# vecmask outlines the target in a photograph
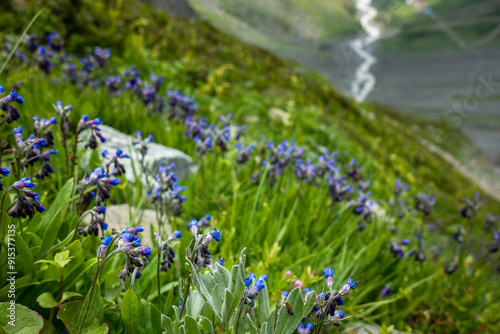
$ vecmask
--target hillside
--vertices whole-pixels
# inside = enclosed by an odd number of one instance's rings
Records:
[[[486,245],[494,240],[491,231],[483,229],[486,211],[498,215],[499,201],[482,189],[440,153],[426,145],[431,129],[445,124],[414,118],[404,118],[397,112],[366,104],[358,104],[338,93],[324,78],[219,31],[206,22],[173,19],[138,2],[130,0],[108,2],[81,0],[76,2],[30,1],[20,8],[14,2],[0,5],[0,39],[16,41],[27,24],[41,8],[45,9],[28,32],[44,36],[53,31],[61,35],[68,53],[81,57],[93,52],[95,46],[111,48],[110,64],[104,75],[125,74],[133,64],[146,81],[151,73],[163,76],[162,95],[167,88],[194,98],[208,124],[218,122],[219,116],[232,114],[234,123],[247,125],[245,144],[255,143],[256,151],[248,165],[235,165],[236,150],[225,152],[214,148],[214,153],[200,158],[197,144],[184,135],[185,125],[167,119],[164,114],[152,112],[131,93],[114,97],[107,88],[67,84],[57,66],[50,76],[28,64],[12,61],[0,76],[2,87],[16,85],[24,98],[19,123],[29,133],[33,128],[31,116],[49,117],[53,115],[53,103],[61,100],[73,107],[71,122],[76,125],[83,113],[130,135],[140,128],[142,134],[154,134],[155,142],[176,148],[193,156],[201,171],[180,183],[187,186],[187,200],[181,217],[172,220],[172,225],[187,234],[186,221],[209,213],[223,230],[224,240],[216,250],[229,264],[236,264],[241,247],[247,247],[249,271],[267,272],[271,305],[297,280],[320,291],[323,285],[322,268],[335,267],[335,280],[353,275],[362,277],[358,287],[350,295],[343,309],[364,321],[414,332],[471,332],[478,329],[492,333],[500,322],[497,258],[486,251]],[[303,147],[315,164],[325,150],[338,152],[336,162],[342,172],[350,175],[348,182],[356,191],[351,200],[332,205],[327,179],[319,179],[317,184],[299,179],[294,165],[280,173],[275,184],[254,186],[250,175],[262,169],[261,162],[267,159],[266,142],[281,143],[284,139]],[[59,284],[41,280],[23,287],[19,301],[49,319],[49,311],[31,298],[46,289],[56,294]],[[123,324],[115,310],[124,298],[121,288],[112,288],[105,283],[105,315],[112,332],[122,330]],[[113,194],[112,202],[148,206],[141,184],[123,183]],[[366,229],[359,228],[361,219],[352,208],[368,187],[377,209]],[[461,197],[471,197],[478,189],[487,201],[471,220],[460,217]],[[174,287],[179,275],[188,271],[176,263],[177,269],[164,275],[165,298],[175,305],[180,296]],[[402,198],[408,208],[407,216],[400,218],[394,206],[394,185],[397,179],[411,187]],[[43,183],[43,200],[50,202],[63,187],[63,175],[55,174]],[[413,197],[423,192],[436,196],[436,204],[430,216],[412,209],[416,204]],[[156,293],[156,285],[143,279],[135,291],[146,299]],[[414,256],[400,257],[391,246],[410,239]],[[56,237],[62,241],[77,219],[72,211]],[[463,246],[456,244],[454,234],[460,224],[469,232]],[[91,280],[77,277],[75,287],[84,296]],[[13,139],[12,126],[2,124],[1,139],[7,142]],[[453,276],[442,270],[455,260],[460,264]],[[67,163],[60,150],[54,161],[54,167],[64,167]],[[392,296],[379,294],[390,281],[392,285]],[[27,248],[37,252],[36,237],[30,237]],[[160,311],[174,318],[173,309],[159,307]],[[122,267],[115,262],[110,273],[116,274]],[[421,228],[427,249],[415,230]],[[455,132],[452,140],[468,142]],[[93,248],[85,251],[86,257],[96,256]],[[424,253],[425,262],[415,260],[420,251]],[[280,19],[273,12],[268,20]],[[97,246],[98,242],[91,240],[86,245]],[[293,29],[286,21],[283,30]],[[186,237],[181,246],[190,244]],[[55,326],[64,327],[56,319]]]

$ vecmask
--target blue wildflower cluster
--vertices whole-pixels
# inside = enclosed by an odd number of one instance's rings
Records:
[[[261,292],[266,286],[266,281],[268,277],[265,273],[258,278],[254,275],[256,274],[252,273],[244,280],[245,288],[242,298],[246,306],[247,304],[247,313],[249,313],[254,306]]]
[[[23,177],[23,178],[15,182],[9,187],[5,189],[4,195],[11,191],[15,191],[17,194],[17,198],[15,198],[7,209],[7,214],[13,218],[22,218],[33,217],[35,212],[44,212],[46,209],[39,203],[40,195],[31,190],[35,188],[35,184],[27,177]],[[11,172],[7,168],[1,167],[1,174],[5,176]]]
[[[166,272],[170,269],[173,263],[175,256],[175,252],[173,248],[168,243],[181,238],[182,236],[182,232],[175,230],[166,240],[162,240],[162,239],[159,233],[154,232],[155,239],[158,245],[158,255],[163,254],[162,259],[160,263],[160,270]]]
[[[333,277],[335,271],[331,268],[327,268],[322,271],[325,278],[325,285],[327,289],[317,294],[315,303],[311,311],[302,321],[297,330],[300,333],[309,333],[314,329],[316,329],[316,333],[319,333],[323,325],[331,323],[329,324],[339,325],[345,316],[345,312],[337,307],[343,305],[343,297],[349,294],[350,291],[354,289],[359,281],[354,281],[351,276],[343,286],[338,290],[333,289],[334,282]],[[281,305],[285,306],[288,313],[289,314],[293,315],[293,310],[289,309],[287,300],[288,296],[288,292],[282,292]],[[304,287],[305,299],[312,290]]]
[[[151,198],[152,202],[160,209],[161,214],[167,213],[173,216],[178,216],[182,214],[182,204],[187,198],[182,194],[186,189],[186,187],[180,186],[177,183],[178,178],[173,171],[176,167],[175,163],[172,163],[166,166],[161,163],[158,167],[158,172],[155,177],[157,185],[153,190],[147,190],[147,196]]]
[[[6,123],[10,124],[20,118],[20,115],[17,109],[13,103],[15,102],[19,104],[23,104],[24,98],[20,96],[16,90],[11,91],[9,94],[3,97],[2,96],[5,91],[4,87],[0,85],[0,109],[5,113],[0,116],[0,124]]]
[[[208,249],[208,245],[214,240],[220,242],[222,237],[221,232],[214,227],[205,234],[200,234],[200,226],[199,221],[193,218],[188,223],[186,226],[190,231],[193,236],[194,245],[191,256],[192,262],[200,269],[204,268],[210,265],[212,260],[211,255]]]

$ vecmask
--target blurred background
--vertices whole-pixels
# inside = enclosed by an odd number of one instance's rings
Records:
[[[433,0],[249,0],[150,0],[151,4],[176,16],[203,19],[240,39],[268,50],[283,58],[294,60],[308,69],[312,69],[330,81],[340,92],[361,102],[367,102],[432,119],[441,125],[428,129],[430,139],[458,159],[458,163],[487,182],[498,187],[500,166],[500,65],[500,1],[488,0],[459,0],[455,1]],[[472,144],[454,140],[455,132],[464,132]]]

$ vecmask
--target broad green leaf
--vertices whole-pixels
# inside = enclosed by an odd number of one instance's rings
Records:
[[[134,290],[128,289],[122,301],[121,306],[121,314],[124,322],[128,324],[132,322],[137,316],[139,306],[138,303],[137,297],[133,291]]]
[[[248,315],[247,313],[246,318],[249,328],[250,334],[258,334],[258,331],[256,326],[252,320],[249,314]]]
[[[162,327],[161,318],[161,314],[157,307],[151,303],[149,303],[151,319],[151,327],[152,325],[153,332],[160,332],[160,330]]]
[[[45,292],[38,296],[37,301],[42,308],[52,308],[58,305],[51,293],[47,292]]]
[[[79,315],[81,312],[83,304],[83,301],[75,301],[73,302],[65,303],[60,306],[57,316],[58,319],[61,320],[70,334],[75,334],[79,333],[78,328],[78,323]],[[109,328],[106,323],[102,323],[98,318],[94,318],[89,326],[83,330],[83,334],[105,334],[109,332]]]
[[[23,261],[21,261],[21,263],[26,271],[26,273],[28,273],[32,279],[36,276],[33,256],[28,246],[24,240],[20,235],[16,233],[16,240],[15,244],[17,253],[22,257]]]
[[[234,297],[231,292],[227,289],[225,291],[225,296],[222,308],[222,316],[223,324],[227,327],[229,327],[229,323],[230,317],[234,314],[230,311],[232,310],[233,302],[238,305],[239,301],[239,300],[234,301]]]
[[[212,297],[214,306],[220,314],[221,311],[222,313],[222,304],[223,302],[221,297],[220,294],[219,286],[217,285],[215,285],[212,290]]]
[[[166,333],[169,334],[175,334],[172,324],[172,323],[171,319],[167,316],[162,314],[161,316],[161,320],[162,328],[166,329]]]
[[[198,291],[195,290],[191,292],[187,302],[187,311],[186,313],[194,318],[198,318],[200,315],[205,305],[203,299]]]
[[[93,290],[89,289],[78,319],[79,328],[85,328],[91,325],[94,318],[99,318],[101,321],[103,318],[103,303],[100,290],[100,286],[99,281],[97,281]],[[84,320],[85,312],[88,307],[88,315],[85,321]]]
[[[173,302],[174,293],[174,289],[173,288],[171,289],[170,290],[166,300],[164,308],[164,311],[167,312],[171,309]],[[175,283],[177,283],[176,281]]]
[[[81,265],[78,269],[73,272],[67,277],[65,278],[63,288],[64,290],[68,290],[74,284],[79,281],[82,277],[88,277],[87,271],[91,269],[95,266],[97,261],[96,258],[92,258],[92,259],[85,261],[83,265]],[[95,274],[95,271],[91,274]]]
[[[199,327],[195,319],[188,315],[185,318],[185,326],[187,333],[192,334],[201,334],[199,328]]]
[[[231,276],[231,275],[227,269],[222,266],[218,263],[215,264],[215,269],[214,276],[215,284],[218,284],[220,287],[222,292],[227,288],[229,287],[229,283]]]
[[[72,257],[69,257],[70,252],[69,250],[65,250],[61,252],[56,254],[54,257],[54,261],[58,263],[60,267],[63,267],[71,261]]]
[[[277,322],[276,327],[276,334],[290,334],[294,332],[301,322],[304,306],[299,286],[291,291],[289,295],[286,299],[293,311],[293,315],[287,313],[287,308],[283,306],[279,309],[279,313]]]
[[[257,309],[259,317],[259,322],[261,323],[266,322],[268,318],[271,311],[270,312],[270,307],[268,295],[267,282],[264,289],[260,292],[260,294],[257,303]]]
[[[63,292],[60,303],[62,303],[67,300],[74,297],[78,297],[83,296],[80,294],[75,292],[71,292],[67,291],[69,292]]]
[[[274,333],[275,321],[275,316],[277,311],[275,308],[270,314],[267,321],[267,333],[261,331],[261,334],[272,334]]]
[[[58,233],[62,220],[62,212],[60,208],[56,213],[46,229],[45,234],[43,234],[42,243],[37,257],[40,258],[46,251],[52,247],[54,243]]]
[[[263,334],[267,334],[268,331],[267,326],[267,322],[264,322],[261,326],[261,332],[259,333]]]
[[[57,234],[62,221],[70,202],[68,199],[70,198],[73,190],[73,179],[69,179],[60,191],[50,207],[45,214],[36,233],[43,236],[43,239],[41,247],[37,257],[38,258],[47,250],[52,247],[57,237]],[[54,218],[59,215],[58,219]]]
[[[147,301],[143,299],[142,298],[141,303],[139,310],[140,314],[138,314],[139,320],[140,318],[139,324],[139,328],[140,332],[149,333],[153,333],[154,331],[151,322],[151,312],[150,307]]]
[[[0,326],[4,328],[5,332],[9,334],[26,334],[37,333],[43,328],[43,318],[36,312],[22,305],[8,302],[0,303]]]
[[[64,266],[64,275],[66,278],[70,274],[76,269],[81,266],[81,264],[85,262],[85,257],[83,254],[83,249],[82,244],[80,240],[76,240],[69,245],[70,246],[65,247],[65,251],[69,251],[71,255],[67,258],[72,260]]]
[[[307,293],[305,299],[304,310],[303,308],[302,318],[304,318],[309,315],[309,314],[314,306],[314,304],[316,301],[316,292],[314,291],[310,291],[312,292]]]
[[[212,291],[214,286],[215,286],[216,282],[215,282],[214,278],[210,272],[210,271],[207,270],[205,273],[204,277],[204,281],[205,285],[206,286],[208,291]]]
[[[202,329],[206,331],[210,334],[214,334],[214,330],[212,322],[207,318],[205,317],[203,317],[202,324]]]

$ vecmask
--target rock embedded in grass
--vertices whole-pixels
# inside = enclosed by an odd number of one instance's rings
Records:
[[[106,140],[104,143],[100,143],[97,149],[99,154],[107,150],[111,155],[115,153],[117,149],[121,149],[130,155],[130,159],[120,159],[120,163],[124,165],[126,171],[125,176],[128,182],[135,183],[137,175],[141,174],[140,159],[140,155],[132,145],[132,141],[136,139],[109,126],[104,125],[100,125],[101,133]],[[192,158],[183,152],[176,149],[167,147],[163,145],[155,143],[148,143],[148,152],[145,159],[145,164],[150,176],[150,183],[154,183],[153,176],[156,172],[159,164],[169,165],[171,162],[176,164],[175,174],[180,178],[186,178],[192,173],[196,172],[197,167]],[[81,165],[88,166],[91,152],[89,149],[82,157],[80,161]],[[141,177],[143,185],[147,184],[144,174]],[[134,168],[131,167],[133,162]]]

